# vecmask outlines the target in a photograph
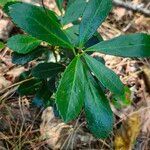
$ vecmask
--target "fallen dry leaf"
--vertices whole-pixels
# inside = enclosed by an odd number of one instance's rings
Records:
[[[8,38],[10,33],[14,26],[12,22],[8,19],[1,19],[0,22],[0,40],[6,41]]]
[[[124,8],[116,7],[118,8],[114,9],[114,14],[115,12],[116,18],[117,20],[121,20],[124,15],[125,17],[127,10]]]
[[[150,92],[150,68],[149,67],[145,65],[143,68],[143,76],[144,74],[143,78],[144,76],[144,80],[146,87],[145,87],[148,92]]]
[[[114,147],[115,145],[115,150],[131,150],[135,141],[138,136],[140,131],[141,121],[139,114],[135,113],[137,114],[134,114],[127,119],[127,120],[123,122],[122,127],[118,130],[116,135],[115,136]]]
[[[90,147],[93,147],[94,143],[96,143],[99,141],[90,134],[84,131],[81,125],[81,124],[75,128],[74,129],[72,125],[70,125],[63,123],[61,119],[55,117],[54,112],[53,114],[53,109],[52,107],[48,107],[43,111],[42,118],[42,122],[40,126],[41,139],[46,140],[46,142],[50,148],[54,150],[59,149],[79,149],[83,148],[83,147],[88,149],[90,144]]]

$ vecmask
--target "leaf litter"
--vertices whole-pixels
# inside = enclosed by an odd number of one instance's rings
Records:
[[[53,149],[66,147],[72,149],[82,149],[86,148],[91,149],[93,148],[98,149],[117,149],[115,150],[124,149],[139,149],[148,150],[150,142],[149,140],[150,132],[150,66],[150,59],[140,59],[118,58],[111,56],[99,54],[94,54],[104,58],[106,65],[115,71],[119,75],[121,79],[131,90],[131,95],[130,99],[133,104],[121,109],[112,108],[115,114],[116,122],[114,126],[114,131],[108,139],[102,140],[95,139],[87,130],[83,112],[76,122],[72,122],[67,125],[61,122],[59,118],[55,118],[51,108],[47,108],[42,115],[42,111],[31,106],[31,101],[32,97],[26,97],[20,98],[15,92],[15,90],[8,90],[1,95],[6,98],[0,101],[0,120],[1,122],[0,127],[3,131],[0,131],[0,147],[18,148],[22,149],[26,148],[31,149],[45,149],[50,146]],[[104,39],[109,39],[124,33],[143,32],[150,33],[149,22],[149,18],[142,15],[122,8],[116,7],[99,30]],[[20,72],[29,68],[32,64],[27,65],[23,68],[19,66],[15,66],[11,63],[10,56],[11,52],[6,48],[0,52],[0,90],[8,87],[15,83]],[[45,0],[44,4],[57,12],[56,5],[52,0]],[[5,26],[4,29],[8,35],[1,38],[2,40],[6,40],[12,29]],[[134,0],[135,3],[144,3],[144,1]],[[1,21],[5,20],[5,15],[1,15]],[[109,92],[108,96],[111,100],[111,95]],[[75,128],[71,127],[75,124]],[[15,146],[19,143],[19,147]]]

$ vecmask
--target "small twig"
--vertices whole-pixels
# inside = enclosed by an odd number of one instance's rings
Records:
[[[145,8],[144,9],[142,5],[137,5],[130,2],[124,2],[121,0],[113,0],[114,5],[126,8],[127,9],[137,12],[144,14],[142,15],[150,16],[150,10],[149,10]]]
[[[0,94],[1,94],[7,90],[11,88],[15,87],[21,84],[31,80],[35,78],[33,77],[31,77],[31,78],[23,80],[12,85],[1,90],[0,89]],[[0,97],[0,99],[1,99],[1,98]]]

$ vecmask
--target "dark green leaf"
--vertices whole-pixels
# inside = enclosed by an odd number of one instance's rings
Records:
[[[8,39],[7,44],[7,46],[15,52],[22,54],[26,54],[30,52],[34,49],[40,45],[41,41],[36,39],[36,38],[26,35],[16,35]]]
[[[67,5],[68,7],[75,1],[73,0],[66,0],[68,1]]]
[[[34,37],[47,42],[53,45],[58,46],[69,48],[72,48],[72,46],[69,41],[67,37],[64,33],[60,28],[60,24],[58,24],[58,22],[57,18],[54,13],[55,12],[50,11],[46,11],[41,7],[40,7],[25,3],[16,3],[18,4],[14,4],[9,7],[9,13],[15,23],[20,27],[26,32]],[[49,13],[46,13],[47,12]]]
[[[52,90],[54,89],[49,88],[48,82],[43,82],[41,87],[36,94],[36,95],[33,100],[33,104],[39,107],[45,107],[50,106],[51,102],[52,103],[50,99],[53,93]],[[53,78],[49,81],[49,85],[50,83],[52,87],[52,84],[54,88],[55,84],[55,80]]]
[[[83,83],[85,79],[84,80],[84,75],[82,63],[80,59],[80,57],[76,56],[67,68],[64,73],[59,85],[56,95],[56,101],[58,109],[59,110],[62,117],[65,122],[68,122],[76,118],[79,114],[81,110],[83,105],[84,93],[84,85]]]
[[[60,64],[56,63],[52,63],[53,62],[49,63],[42,63],[38,65],[34,68],[33,68],[31,73],[32,73],[33,76],[39,78],[44,79],[49,78],[55,76],[59,73],[63,71],[65,67]]]
[[[36,93],[40,87],[42,83],[42,81],[36,79],[32,79],[32,80],[25,82],[20,85],[18,89],[18,93],[23,96],[24,95],[31,95]]]
[[[65,31],[67,36],[68,36],[68,38],[73,45],[76,45],[78,41],[76,40],[78,40],[79,30],[79,25],[75,25],[71,27],[66,29]]]
[[[20,81],[24,80],[29,79],[29,78],[31,74],[31,70],[27,71],[24,71],[24,72],[20,74],[19,78],[19,82]]]
[[[60,11],[62,11],[63,5],[64,0],[56,0],[56,3]]]
[[[79,30],[79,25],[74,25],[71,27],[66,29],[65,31],[71,43],[76,46],[78,44]],[[85,45],[86,48],[90,47],[102,41],[103,41],[103,39],[99,33],[97,31],[87,42]]]
[[[19,54],[15,52],[12,53],[12,63],[20,65],[23,65],[41,56],[41,55],[48,49],[39,47],[37,48],[36,49],[32,51],[27,54]]]
[[[86,8],[83,14],[82,20],[80,25],[80,29],[79,42],[80,40],[79,44],[81,48],[84,44],[85,43],[89,40],[96,31],[97,29],[100,25],[105,19],[110,11],[112,6],[112,0],[90,0],[88,3]]]
[[[103,57],[99,56],[95,56],[97,55],[93,56],[93,58],[97,60],[98,61],[99,61],[103,64],[105,65],[105,61]]]
[[[87,69],[86,78],[86,87],[84,99],[85,107],[86,119],[87,117],[88,126],[90,130],[94,135],[95,137],[100,138],[105,138],[109,135],[112,130],[113,126],[113,114],[110,107],[109,102],[105,96],[99,85],[96,83],[91,75]]]
[[[99,35],[97,31],[87,42],[85,45],[86,48],[90,47],[102,41],[103,41],[103,39],[100,35],[100,33]]]
[[[111,70],[106,67],[105,65],[88,55],[84,55],[84,57],[86,61],[86,62],[91,70],[100,82],[106,87],[110,90],[117,95],[123,95],[124,93],[124,87],[118,76]]]
[[[75,1],[71,3],[68,7],[62,21],[62,25],[63,23],[64,25],[72,22],[75,21],[80,17],[81,17],[84,11],[87,4],[86,0],[73,0]]]
[[[118,56],[125,57],[149,57],[150,55],[150,35],[145,34],[141,33],[139,33],[135,34],[123,35],[107,41],[100,42],[100,43],[93,46],[87,49],[87,51],[95,51],[100,52],[106,54]]]

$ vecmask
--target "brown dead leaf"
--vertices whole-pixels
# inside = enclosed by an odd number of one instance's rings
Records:
[[[8,19],[1,19],[0,22],[0,39],[6,41],[8,38],[10,33],[14,26],[12,22]]]
[[[145,65],[143,68],[143,76],[144,74],[143,78],[144,76],[144,80],[146,87],[146,89],[149,93],[150,91],[150,68],[149,67]]]
[[[98,140],[92,136],[92,135],[87,132],[84,131],[82,127],[83,124],[77,125],[77,123],[74,127],[70,124],[67,124],[63,123],[60,119],[55,117],[52,107],[48,107],[43,111],[42,118],[42,122],[40,126],[41,139],[46,140],[46,142],[50,148],[54,150],[59,149],[82,149],[83,147],[89,149],[89,144],[90,146],[90,147],[94,147]]]
[[[142,16],[138,16],[135,20],[135,26],[136,26],[138,30],[142,30],[146,31],[146,29],[149,33],[150,31],[150,18],[148,17]]]
[[[141,3],[143,1],[139,0],[133,0],[132,3],[137,4]]]
[[[135,113],[137,114],[134,114],[127,119],[127,120],[123,122],[122,127],[118,130],[116,135],[115,138],[114,144],[115,148],[115,150],[131,150],[136,139],[139,134],[140,131],[141,121],[139,114]]]
[[[125,8],[121,8],[119,7],[115,9],[114,8],[114,12],[117,18],[115,19],[120,20],[124,17],[122,16],[125,16],[127,10]]]
[[[7,87],[12,84],[11,83],[11,82],[7,80],[2,76],[0,76],[0,90],[2,90],[2,89]]]
[[[16,81],[20,74],[25,71],[25,68],[23,67],[15,67],[6,73],[7,79],[11,81],[12,82]]]

